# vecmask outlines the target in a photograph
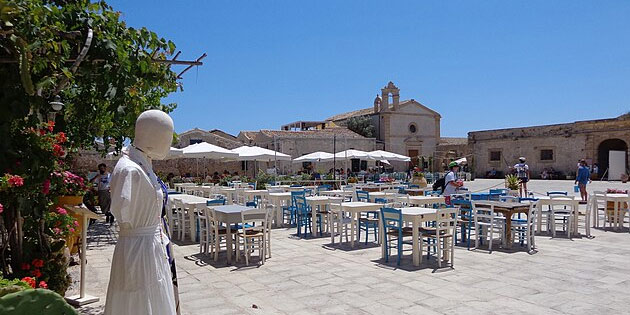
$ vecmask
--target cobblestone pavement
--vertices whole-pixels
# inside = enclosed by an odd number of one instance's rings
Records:
[[[199,255],[198,245],[180,243],[175,246],[183,314],[379,314],[387,313],[448,314],[627,314],[630,307],[630,235],[627,228],[620,232],[592,229],[593,238],[575,237],[571,240],[563,236],[553,238],[542,234],[536,238],[538,252],[530,254],[516,244],[512,250],[496,249],[490,254],[484,249],[468,251],[464,246],[456,248],[454,269],[446,268],[437,269],[435,259],[425,260],[419,268],[411,264],[410,251],[406,252],[401,266],[396,267],[395,263],[385,264],[380,258],[380,249],[375,245],[360,245],[353,249],[348,246],[330,245],[330,237],[301,239],[294,236],[295,229],[274,229],[272,233],[272,256],[262,267],[254,263],[247,267],[242,264],[229,267],[223,254],[217,263],[204,255]],[[100,314],[103,308],[116,234],[105,225],[96,225],[90,232],[88,259],[88,293],[100,297],[102,301],[79,309],[84,314]],[[534,191],[561,190],[572,190],[572,181],[531,181],[530,186]],[[477,180],[466,185],[473,190],[483,189],[502,182],[498,180]],[[600,190],[610,187],[629,189],[628,184],[596,182],[588,190]]]

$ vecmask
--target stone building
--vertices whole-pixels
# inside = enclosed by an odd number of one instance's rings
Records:
[[[630,139],[630,115],[626,114],[616,118],[573,122],[563,124],[469,132],[468,136],[469,148],[473,155],[473,163],[476,176],[483,176],[492,169],[506,173],[517,161],[518,157],[523,156],[527,158],[527,162],[530,167],[532,177],[538,178],[544,169],[557,171],[562,176],[574,176],[577,169],[578,160],[584,158],[588,164],[599,163],[599,176],[608,177],[607,169],[620,169],[627,173],[628,165],[628,143]],[[609,163],[610,151],[615,151],[620,154],[621,158],[614,161],[614,166]],[[619,179],[620,174],[611,174],[610,179]]]
[[[433,157],[440,142],[440,123],[441,117],[439,113],[425,106],[414,99],[400,101],[400,89],[391,81],[381,89],[381,95],[377,95],[372,107],[362,109],[333,116],[326,119],[329,126],[347,126],[348,120],[354,117],[366,116],[370,118],[376,131],[376,140],[383,144],[384,150],[412,157],[412,165],[418,165],[423,157],[428,158]],[[394,162],[396,170],[406,170],[408,167],[407,163]]]

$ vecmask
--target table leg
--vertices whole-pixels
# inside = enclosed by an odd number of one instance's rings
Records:
[[[614,221],[613,221],[615,226],[615,230],[619,230],[619,202],[615,201],[614,204]]]
[[[312,221],[311,224],[312,234],[313,236],[317,236],[317,227],[316,223],[317,215],[316,207],[319,205],[313,204],[312,203],[311,208]]]
[[[232,259],[233,245],[231,228],[229,224],[226,224],[226,241],[227,251],[226,256],[227,254],[227,260],[228,264],[231,264]],[[219,248],[215,249],[218,250],[218,249]]]
[[[415,266],[419,266],[420,264],[419,232],[419,227],[415,218],[412,223],[412,235],[413,239],[412,242],[413,246],[412,250],[413,260],[413,265]]]
[[[383,222],[382,217],[379,221],[379,239],[381,247],[382,260],[383,259],[385,259],[386,255],[386,245],[387,239],[386,241],[385,236]]]
[[[507,243],[506,246],[507,248],[511,248],[513,243],[511,229],[512,222],[511,221],[511,216],[506,216],[506,230],[504,231],[505,235],[505,239]],[[510,215],[509,212],[508,215]]]
[[[351,236],[350,234],[351,242],[351,247],[353,248],[355,244],[355,232],[357,227],[356,224],[356,217],[357,212],[355,211],[351,211]]]
[[[189,209],[189,214],[188,212],[189,218],[189,223],[190,240],[194,242],[195,241],[196,231],[196,225],[195,214],[196,208],[193,206],[192,205]]]
[[[536,204],[537,210],[537,230],[539,233],[542,232],[542,212],[544,205],[539,201],[537,205]]]

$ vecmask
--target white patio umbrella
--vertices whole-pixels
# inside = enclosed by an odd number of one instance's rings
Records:
[[[467,160],[466,157],[463,157],[454,161],[455,162],[459,165],[467,164]]]
[[[238,159],[239,154],[227,149],[205,142],[201,142],[199,143],[193,144],[183,148],[183,157],[190,158],[197,158],[220,159]]]
[[[406,162],[412,161],[411,160],[411,158],[407,156],[402,155],[391,152],[381,150],[378,150],[374,151],[368,152],[368,155],[372,158],[376,160],[401,161]]]
[[[334,157],[335,156],[331,153],[323,152],[321,151],[317,151],[319,152],[315,152],[308,154],[304,155],[293,160],[293,163],[308,162],[313,162],[332,161]]]
[[[242,146],[231,151],[238,154],[238,159],[242,161],[264,161],[268,162],[276,160],[291,161],[291,156],[286,154],[263,148],[255,146]]]
[[[350,150],[347,150],[335,153],[335,159],[345,160],[348,159],[352,159],[371,160],[376,160],[373,158],[369,156],[368,152],[352,149],[348,149]]]
[[[232,150],[233,152],[238,153],[239,157],[237,158],[242,161],[261,161],[268,162],[280,160],[289,161],[291,160],[291,156],[286,154],[256,146],[242,146]],[[247,171],[247,162],[246,164],[246,173]]]

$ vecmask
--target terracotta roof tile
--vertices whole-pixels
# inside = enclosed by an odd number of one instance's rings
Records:
[[[338,128],[333,128],[314,130],[296,131],[274,130],[261,130],[260,133],[269,137],[273,137],[294,138],[331,138],[335,135],[339,137],[356,138],[366,138],[346,128]]]

